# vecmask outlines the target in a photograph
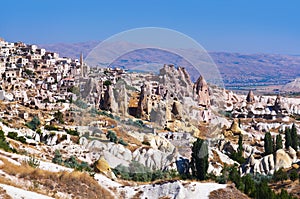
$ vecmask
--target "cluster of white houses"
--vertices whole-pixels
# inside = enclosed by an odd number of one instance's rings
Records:
[[[83,62],[83,55],[78,59],[73,59],[65,57],[60,57],[58,53],[50,52],[35,45],[30,45],[20,42],[8,42],[0,38],[0,100],[10,102],[17,102],[20,104],[32,106],[36,108],[45,108],[52,109],[55,103],[71,99],[75,100],[78,95],[84,94],[89,103],[96,105],[99,101],[105,91],[105,86],[103,89],[103,81],[114,81],[126,72],[121,69],[101,69],[97,68],[91,69]],[[73,89],[74,87],[78,88],[76,94]],[[0,109],[0,118],[4,111]]]

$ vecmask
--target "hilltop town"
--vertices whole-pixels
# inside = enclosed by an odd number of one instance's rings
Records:
[[[275,195],[281,193],[289,197],[299,197],[299,182],[290,176],[299,176],[300,156],[299,149],[300,99],[280,96],[260,96],[251,91],[246,95],[239,95],[231,91],[207,83],[204,77],[200,76],[193,83],[187,70],[183,67],[168,64],[162,65],[158,73],[148,73],[136,72],[120,68],[99,68],[85,64],[82,55],[77,59],[60,57],[58,53],[48,51],[35,45],[30,45],[20,42],[11,43],[1,39],[0,44],[0,175],[0,196],[8,198],[14,194],[31,194],[35,197],[74,198],[192,198],[200,196],[204,198],[215,198],[222,193],[229,194],[228,198],[236,197],[240,198],[257,197],[256,192],[241,186],[245,180],[262,183],[259,179],[269,178],[266,190]],[[196,143],[201,143],[207,140],[207,164],[204,179],[198,178],[193,163]],[[234,171],[238,177],[232,178]],[[282,178],[282,173],[287,175]],[[281,188],[289,191],[284,192]]]

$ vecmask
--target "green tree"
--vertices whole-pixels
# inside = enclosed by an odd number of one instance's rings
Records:
[[[237,151],[239,156],[241,157],[243,152],[243,144],[242,146],[243,142],[242,144],[243,138],[243,137],[240,133],[238,143],[238,147]]]
[[[206,141],[198,138],[197,139],[193,144],[192,149],[192,154],[191,161],[190,163],[192,172],[192,176],[199,180],[204,180],[206,177],[208,166],[208,145]]]
[[[291,143],[291,145],[294,150],[297,151],[298,147],[298,141],[297,130],[295,124],[293,124],[291,130],[291,140],[292,138]]]
[[[283,148],[282,143],[282,138],[280,134],[279,133],[276,137],[276,151]]]
[[[258,183],[259,184],[255,187],[257,188],[256,191],[255,198],[258,199],[271,199],[275,198],[275,194],[268,185],[267,181],[263,180],[262,182]]]
[[[255,182],[252,178],[250,174],[248,174],[242,177],[242,181],[244,185],[244,193],[253,198],[255,196],[256,190]]]
[[[241,179],[240,175],[236,167],[234,167],[230,170],[229,175],[229,180],[231,180],[234,184],[235,182],[235,186],[239,189],[241,189],[242,182]]]
[[[289,147],[290,145],[291,147],[292,141],[291,132],[289,128],[286,128],[285,131],[285,148],[288,149]]]
[[[268,155],[273,153],[273,142],[270,132],[267,132],[265,135],[264,139],[264,143],[265,155]]]
[[[290,179],[290,180],[294,181],[298,179],[299,178],[299,174],[298,174],[297,170],[293,169],[289,175]]]

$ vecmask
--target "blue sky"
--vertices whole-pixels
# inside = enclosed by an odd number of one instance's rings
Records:
[[[172,0],[150,0],[146,1],[140,0],[109,0],[105,1],[95,0],[26,0],[9,0],[0,2],[0,37],[10,41],[23,41],[27,43],[79,42],[93,40],[102,40],[112,35],[129,29],[148,26],[170,28],[181,32],[193,38],[209,51],[221,51],[251,53],[269,53],[292,54],[300,55],[300,1],[296,0],[283,1],[271,0],[196,0],[192,1]]]

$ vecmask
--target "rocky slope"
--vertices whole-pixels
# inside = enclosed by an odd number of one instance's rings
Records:
[[[300,92],[300,78],[298,78],[290,82],[283,86],[281,90],[284,91],[299,92]]]

